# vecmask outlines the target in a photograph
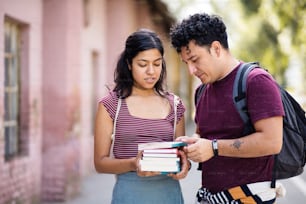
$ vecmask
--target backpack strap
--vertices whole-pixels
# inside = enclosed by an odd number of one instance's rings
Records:
[[[197,106],[200,98],[206,87],[206,84],[201,84],[196,90],[195,92],[194,99],[195,106]]]
[[[233,88],[233,100],[237,110],[239,114],[245,125],[244,124],[244,129],[243,134],[245,135],[250,134],[250,133],[255,131],[253,125],[250,120],[247,107],[246,91],[247,87],[247,78],[249,73],[255,68],[259,67],[259,63],[257,62],[251,62],[249,63],[245,63],[240,66],[236,75]],[[276,179],[274,174],[272,174],[271,187],[271,188],[275,188],[276,186]],[[274,163],[273,172],[276,165],[277,159],[274,159],[275,165]],[[277,155],[273,156],[277,158]]]
[[[244,131],[243,134],[246,135],[252,132],[254,132],[254,128],[250,120],[250,119],[247,108],[246,90],[247,88],[247,79],[248,75],[254,68],[259,67],[259,63],[257,62],[251,62],[249,63],[243,63],[239,68],[235,77],[235,79],[233,87],[233,101],[236,108],[239,114],[245,125]]]
[[[113,125],[113,132],[111,136],[111,141],[112,139],[111,143],[110,154],[112,158],[113,156],[113,151],[115,139],[116,128],[117,120],[121,106],[122,100],[119,96],[118,100],[116,112]]]
[[[176,127],[177,123],[177,109],[179,102],[179,97],[177,95],[173,94],[174,111],[174,125],[173,129],[174,128],[173,132],[174,132],[173,136],[173,140],[175,140]]]

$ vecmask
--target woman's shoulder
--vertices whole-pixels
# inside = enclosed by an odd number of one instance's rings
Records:
[[[181,98],[179,96],[172,92],[166,92],[165,96],[169,99],[168,100],[172,101],[177,100],[179,100],[180,102]]]
[[[166,96],[168,99],[172,107],[174,105],[178,107],[178,109],[184,109],[185,111],[185,106],[182,99],[179,96],[172,92],[168,92],[167,91]]]
[[[110,103],[118,102],[116,101],[118,101],[118,97],[116,92],[114,91],[109,91],[106,95],[101,98],[99,102],[101,103],[102,102],[103,104],[111,102]]]

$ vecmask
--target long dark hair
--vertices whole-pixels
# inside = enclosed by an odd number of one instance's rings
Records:
[[[132,89],[133,83],[134,85],[134,80],[131,72],[128,65],[132,65],[132,60],[139,52],[155,48],[158,49],[163,58],[164,53],[164,49],[162,43],[160,39],[156,33],[150,30],[146,29],[140,29],[129,36],[126,41],[124,50],[121,54],[117,63],[117,65],[114,73],[114,77],[115,87],[113,90],[117,93],[119,97],[125,98],[131,95]],[[160,77],[158,81],[154,87],[158,94],[162,96],[164,95],[164,89],[163,87],[166,76],[166,65],[164,59],[162,61],[162,69]]]

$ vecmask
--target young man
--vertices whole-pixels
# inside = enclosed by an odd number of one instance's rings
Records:
[[[247,81],[247,105],[250,118],[255,130],[252,134],[243,135],[244,125],[236,109],[232,99],[233,85],[236,73],[242,62],[231,55],[228,44],[226,27],[220,17],[203,13],[193,15],[172,27],[170,34],[172,44],[179,54],[183,62],[187,65],[189,72],[199,78],[206,86],[196,107],[195,121],[197,125],[196,132],[198,136],[179,138],[189,144],[185,150],[191,160],[202,163],[202,186],[199,190],[197,195],[199,203],[274,203],[276,198],[276,189],[271,187],[273,160],[273,155],[280,152],[282,144],[282,119],[284,112],[278,87],[272,77],[262,69],[254,69],[249,75]]]

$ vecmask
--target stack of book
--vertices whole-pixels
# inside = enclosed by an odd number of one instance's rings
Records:
[[[138,149],[139,151],[143,150],[143,155],[141,160],[140,161],[140,167],[142,171],[153,171],[165,173],[175,173],[180,171],[180,157],[178,153],[178,149],[183,146],[186,146],[187,144],[183,142],[155,142],[153,143],[148,143],[140,144],[138,145]]]

